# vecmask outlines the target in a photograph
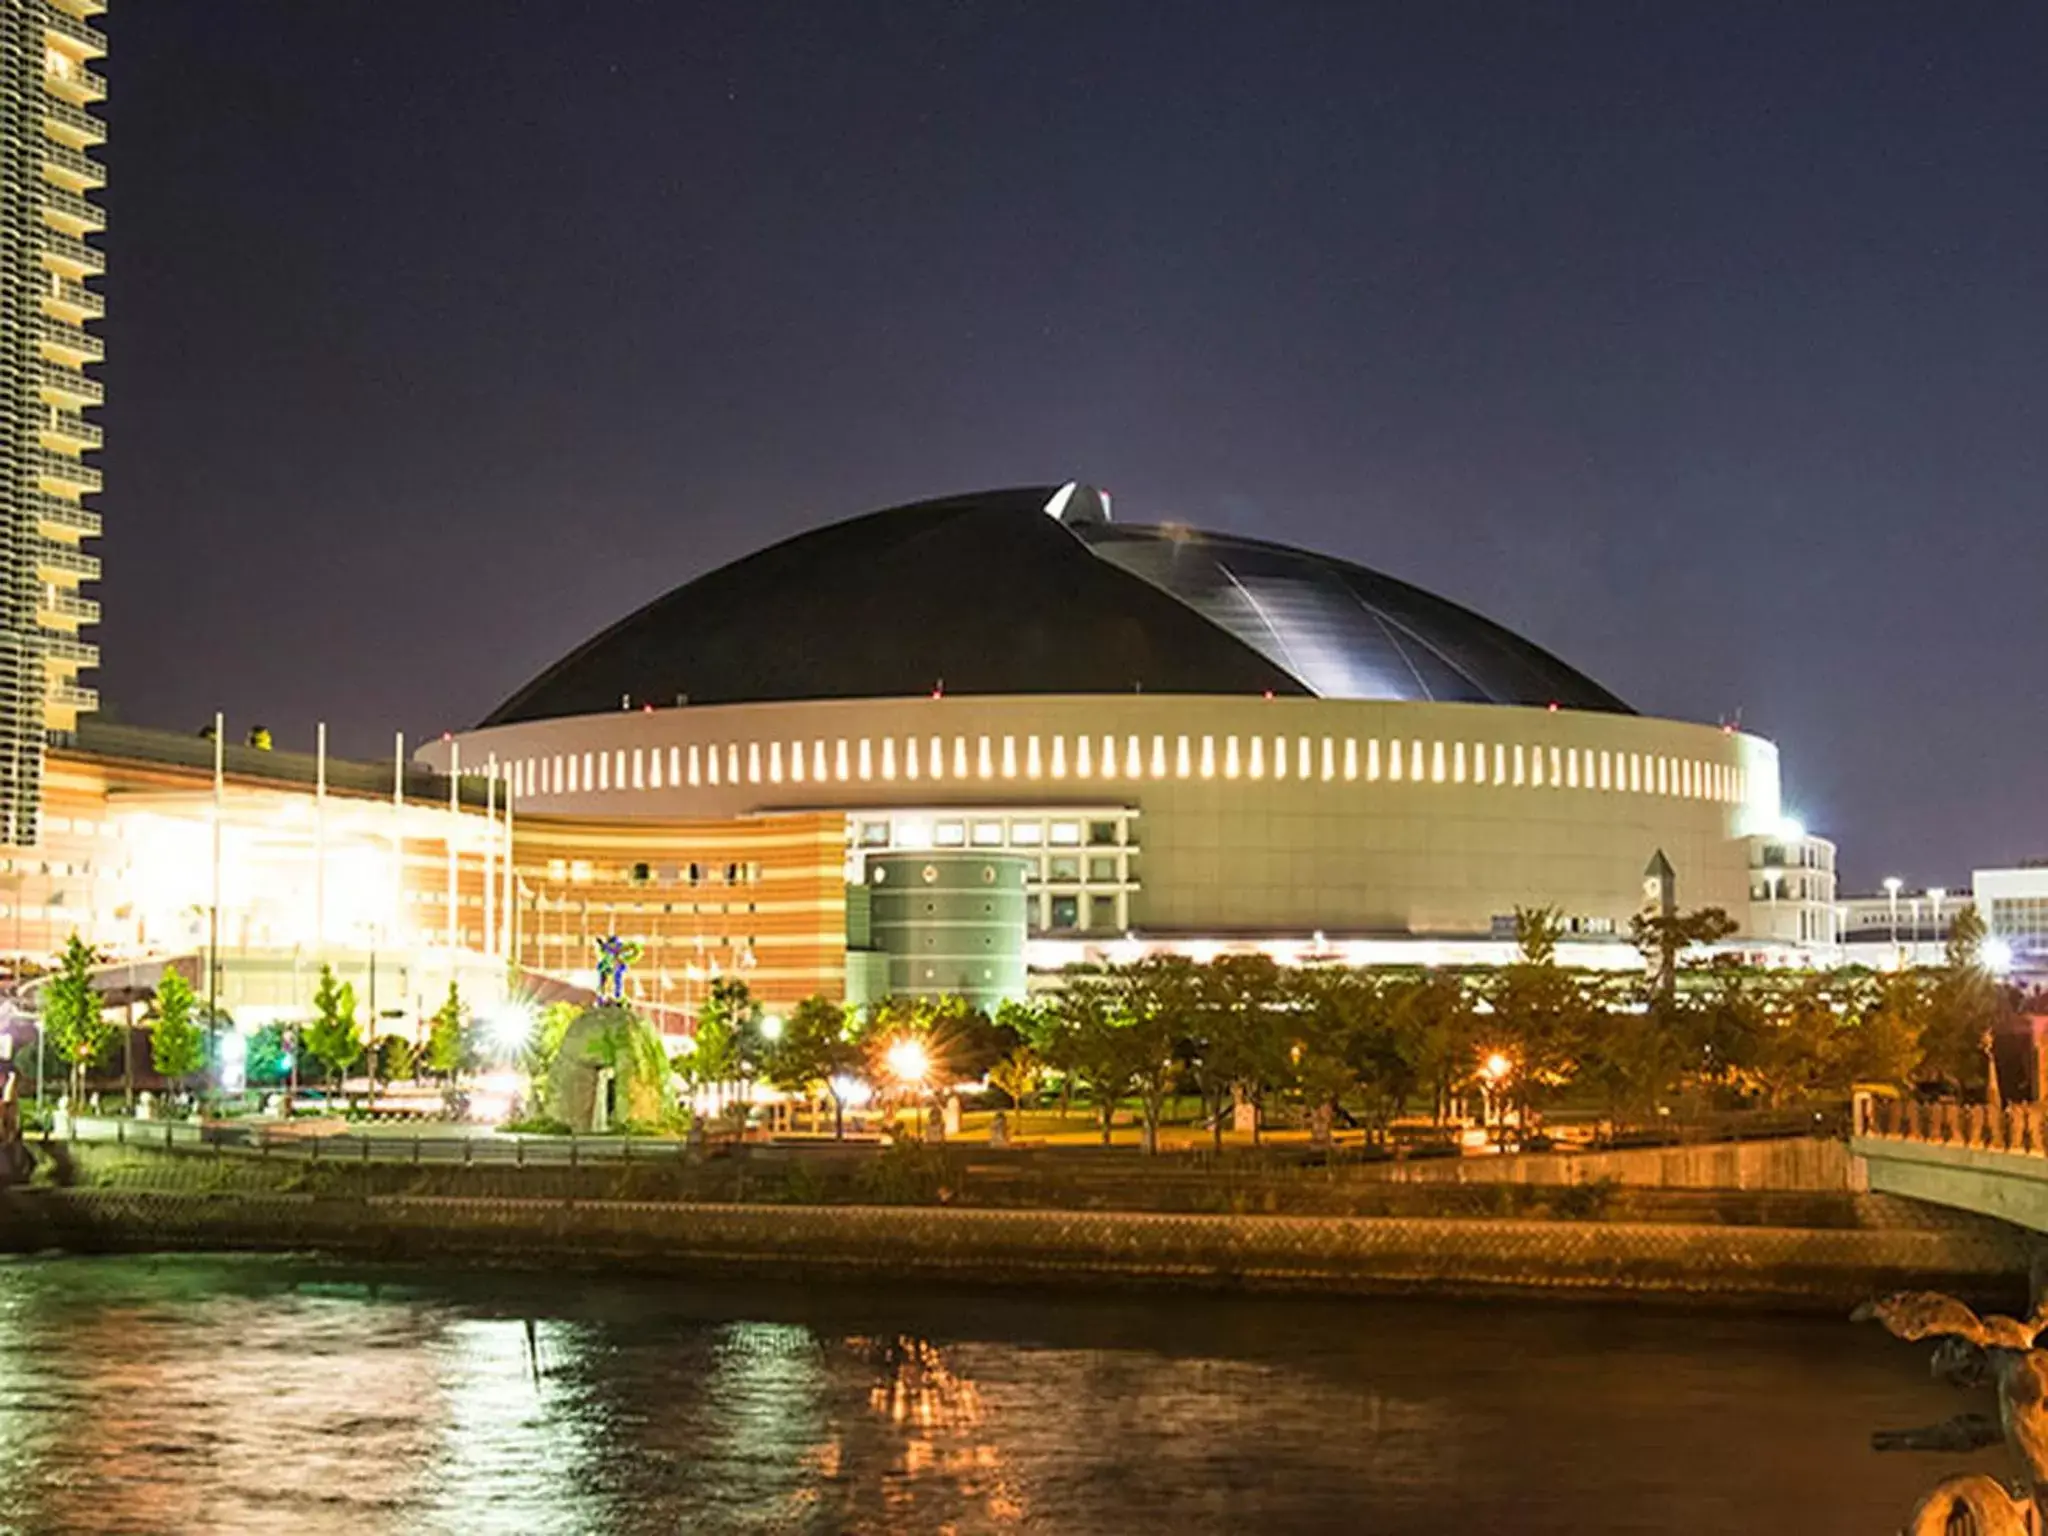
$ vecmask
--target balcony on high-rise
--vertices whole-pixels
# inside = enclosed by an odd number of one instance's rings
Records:
[[[40,148],[44,176],[47,181],[75,193],[81,193],[103,187],[106,180],[105,167],[77,149],[45,139]]]
[[[75,545],[49,540],[39,540],[36,545],[34,557],[39,579],[62,586],[88,580],[97,581],[101,574],[101,563],[98,557],[86,553]]]
[[[38,491],[28,495],[41,536],[56,542],[76,542],[79,538],[101,536],[103,519],[98,511],[56,495]]]
[[[40,488],[54,495],[75,497],[100,491],[102,487],[102,473],[77,458],[38,447],[27,454],[36,481]]]
[[[104,99],[106,92],[106,81],[83,65],[52,49],[46,56],[44,83],[46,91],[78,107]]]
[[[38,247],[45,267],[64,276],[79,279],[104,273],[105,257],[102,251],[79,238],[46,226],[38,232]]]
[[[71,366],[46,359],[39,359],[35,366],[34,379],[38,397],[43,403],[74,411],[104,401],[104,388],[100,381]]]
[[[44,630],[39,637],[41,649],[46,657],[81,669],[97,667],[100,663],[99,647],[64,631]]]
[[[52,680],[46,697],[49,703],[61,709],[84,713],[95,712],[98,706],[97,691],[68,680]]]
[[[37,423],[38,435],[44,447],[60,455],[73,455],[100,448],[103,443],[103,428],[74,411],[51,409]]]
[[[83,197],[53,185],[45,184],[39,190],[39,200],[45,221],[54,228],[75,238],[104,230],[107,222],[105,209]]]
[[[76,325],[104,317],[104,296],[80,282],[51,273],[49,282],[40,290],[39,297],[44,313],[63,321]]]
[[[104,356],[104,346],[100,338],[76,326],[46,317],[38,317],[33,333],[41,355],[48,359],[75,367],[102,360]]]
[[[41,104],[45,135],[75,149],[83,149],[103,143],[106,137],[105,124],[93,115],[59,98],[46,94]]]
[[[97,600],[81,596],[74,589],[60,585],[46,585],[37,597],[38,624],[63,631],[72,626],[99,623],[102,608]]]
[[[48,46],[74,59],[96,58],[107,54],[107,41],[105,35],[89,25],[75,13],[57,5],[52,5],[44,13],[45,40]]]

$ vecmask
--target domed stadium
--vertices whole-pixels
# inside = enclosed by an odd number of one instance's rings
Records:
[[[880,511],[796,536],[674,589],[588,642],[499,707],[487,725],[589,713],[631,702],[711,704],[924,694],[939,686],[952,694],[1259,693],[1301,697],[1502,704],[1628,713],[1612,694],[1531,643],[1456,604],[1366,568],[1285,546],[1180,527],[1116,525],[1102,492],[1070,484],[982,493]]]
[[[844,901],[816,915],[849,996],[950,990],[992,999],[1071,962],[1164,950],[1200,955],[1253,946],[1284,957],[1445,965],[1506,959],[1517,907],[1555,907],[1581,964],[1639,964],[1625,933],[1646,900],[1725,907],[1758,952],[1832,941],[1833,849],[1781,815],[1778,754],[1771,742],[1720,726],[1646,717],[1544,648],[1445,598],[1363,566],[1274,542],[1116,517],[1105,493],[1069,482],[924,501],[823,525],[682,584],[597,635],[424,758],[497,776],[528,827],[560,818],[606,827],[601,860],[558,859],[523,872],[535,916],[591,909],[590,884],[623,880],[607,911],[703,914],[700,867],[635,854],[703,829],[795,818],[844,852]]]

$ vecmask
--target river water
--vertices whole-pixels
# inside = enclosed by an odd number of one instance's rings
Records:
[[[1927,1378],[1924,1349],[1842,1321],[1614,1306],[705,1284],[494,1272],[447,1274],[254,1256],[0,1260],[0,1532],[506,1532],[1216,1532],[1887,1532],[1956,1458],[1881,1456],[1867,1449],[1872,1427],[1930,1422],[1972,1405]]]

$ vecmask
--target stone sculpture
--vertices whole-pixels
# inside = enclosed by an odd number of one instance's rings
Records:
[[[1940,1292],[1902,1292],[1863,1305],[1852,1314],[1855,1320],[1876,1320],[1895,1336],[1909,1340],[1940,1339],[1930,1363],[1934,1376],[1962,1388],[1993,1387],[1997,1395],[1997,1418],[1971,1412],[1919,1429],[1876,1432],[1872,1445],[1879,1450],[1970,1451],[2004,1441],[2020,1463],[2021,1477],[2013,1487],[1980,1473],[1947,1478],[1920,1501],[1904,1530],[1911,1536],[1943,1536],[1966,1530],[1981,1536],[2042,1536],[2048,1529],[2041,1500],[2048,1491],[2048,1352],[2034,1345],[2048,1325],[2048,1299],[2025,1321],[1995,1314],[1981,1318],[1965,1304]]]

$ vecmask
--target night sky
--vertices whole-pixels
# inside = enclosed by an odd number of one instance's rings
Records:
[[[351,754],[473,722],[548,661],[631,607],[751,548],[827,520],[926,495],[1077,477],[1112,488],[1123,518],[1171,517],[1325,549],[1439,590],[1552,648],[1646,712],[1710,721],[1734,714],[1784,749],[1789,808],[1841,843],[1848,889],[1895,871],[1916,885],[2048,851],[2043,653],[2048,335],[2048,6],[1698,3],[1282,4],[604,0],[127,0],[111,8],[105,602],[103,693],[119,719],[193,729],[217,707],[303,747],[322,716]]]

